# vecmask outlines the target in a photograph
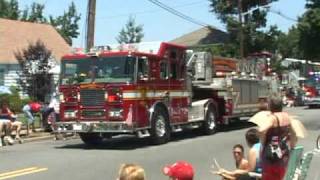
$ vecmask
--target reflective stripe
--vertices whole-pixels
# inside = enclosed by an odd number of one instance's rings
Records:
[[[123,98],[126,99],[131,99],[142,98],[142,93],[138,92],[124,92],[123,94]]]
[[[169,96],[172,97],[187,97],[189,96],[189,92],[185,91],[168,91],[162,90],[160,91],[148,91],[144,92],[138,91],[124,91],[123,94],[123,98],[126,99],[135,99],[144,98],[144,95],[147,98],[161,98],[166,96],[166,92],[169,92]]]

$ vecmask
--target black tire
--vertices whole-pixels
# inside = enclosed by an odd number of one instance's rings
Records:
[[[156,109],[152,117],[151,126],[151,140],[153,144],[157,145],[167,143],[170,139],[170,130],[168,114],[162,109],[164,108],[156,108]]]
[[[103,137],[101,136],[97,133],[79,133],[79,135],[82,141],[87,145],[88,145],[92,146],[101,144],[103,140]]]
[[[217,131],[216,116],[216,112],[213,106],[209,106],[205,116],[205,119],[203,125],[203,130],[206,135],[210,135],[216,133]]]
[[[320,149],[320,134],[317,139],[316,144],[317,149]]]

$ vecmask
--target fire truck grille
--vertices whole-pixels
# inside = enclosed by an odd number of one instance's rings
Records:
[[[80,95],[81,99],[80,101],[81,105],[88,106],[100,106],[104,105],[104,91],[102,90],[95,90],[87,89],[83,89],[81,90],[80,91]]]

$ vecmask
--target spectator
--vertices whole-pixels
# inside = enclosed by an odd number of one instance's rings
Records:
[[[229,171],[219,167],[218,171],[212,173],[219,175],[223,177],[223,179],[232,180],[234,180],[238,178],[240,174],[243,174],[249,171],[249,165],[248,161],[244,158],[244,149],[242,145],[240,144],[236,144],[233,148],[233,155],[235,160],[236,170],[233,171]]]
[[[261,144],[259,140],[259,133],[257,129],[253,128],[250,128],[246,133],[245,138],[246,136],[246,141],[248,145],[250,148],[248,154],[249,172],[262,173],[261,160],[260,156],[261,148]]]
[[[32,103],[27,104],[23,106],[23,109],[22,109],[28,119],[28,125],[32,124],[32,131],[35,132],[34,119],[34,118],[33,114],[39,112],[40,112],[41,108],[41,104],[36,102],[32,102]]]
[[[194,171],[192,165],[184,161],[179,161],[171,165],[169,165],[164,167],[163,172],[165,175],[170,177],[170,179],[175,180],[193,180],[194,175]]]
[[[295,133],[291,127],[290,119],[288,114],[286,112],[282,112],[282,103],[281,99],[272,98],[269,103],[269,107],[271,114],[264,119],[265,125],[260,127],[259,129],[261,136],[262,151],[261,155],[262,163],[262,180],[282,180],[285,175],[288,163],[289,157],[289,149],[294,147],[297,141],[297,138]],[[275,159],[270,159],[274,157],[274,152],[272,148],[277,146],[275,145],[279,145],[278,148],[281,148],[280,151],[275,151],[281,153],[276,153],[277,157],[276,161]],[[277,144],[271,144],[275,142]],[[271,157],[269,152],[271,152]]]
[[[261,144],[259,141],[259,133],[257,129],[253,128],[251,128],[246,132],[245,136],[247,144],[249,147],[250,148],[248,154],[248,171],[244,170],[236,172],[238,175],[238,180],[253,180],[260,179],[262,171],[260,154],[261,148]]]
[[[144,169],[142,167],[135,164],[122,164],[119,171],[119,175],[117,179],[118,180],[146,180],[145,173]]]
[[[18,141],[20,144],[24,142],[23,141],[20,136],[21,126],[22,128],[22,122],[21,122],[17,120],[17,116],[14,111],[12,111],[11,120],[11,127],[12,129],[10,130],[16,130],[15,141]]]
[[[4,141],[11,145],[14,144],[14,140],[11,137],[10,131],[11,127],[11,121],[13,113],[10,110],[7,103],[6,102],[2,102],[4,103],[1,103],[0,116],[0,122],[1,120],[0,129],[0,136],[1,138],[2,134],[3,129],[5,132]],[[2,140],[1,142],[1,147],[2,145]]]
[[[3,128],[5,125],[5,124],[0,118],[0,146],[1,148],[3,146],[2,142],[2,138]]]
[[[49,104],[44,108],[43,109],[42,117],[43,121],[44,126],[45,124],[46,129],[50,131],[54,129],[52,126],[54,126],[55,122],[57,122],[59,119],[59,101],[57,97],[56,93],[53,93],[52,97]]]

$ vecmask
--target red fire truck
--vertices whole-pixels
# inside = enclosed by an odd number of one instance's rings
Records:
[[[257,80],[247,75],[235,75],[215,77],[211,56],[207,53],[191,53],[188,57],[186,47],[164,42],[154,44],[148,43],[133,44],[124,46],[118,48],[104,47],[93,53],[75,53],[64,56],[61,61],[60,100],[60,120],[57,124],[57,132],[62,133],[77,132],[85,144],[94,144],[99,143],[105,138],[109,138],[115,135],[124,134],[133,134],[140,138],[150,137],[155,144],[161,144],[167,142],[170,138],[171,133],[193,128],[202,128],[204,133],[209,134],[216,132],[218,125],[228,124],[229,120],[251,115],[257,112],[268,96],[268,83],[261,80]]]

